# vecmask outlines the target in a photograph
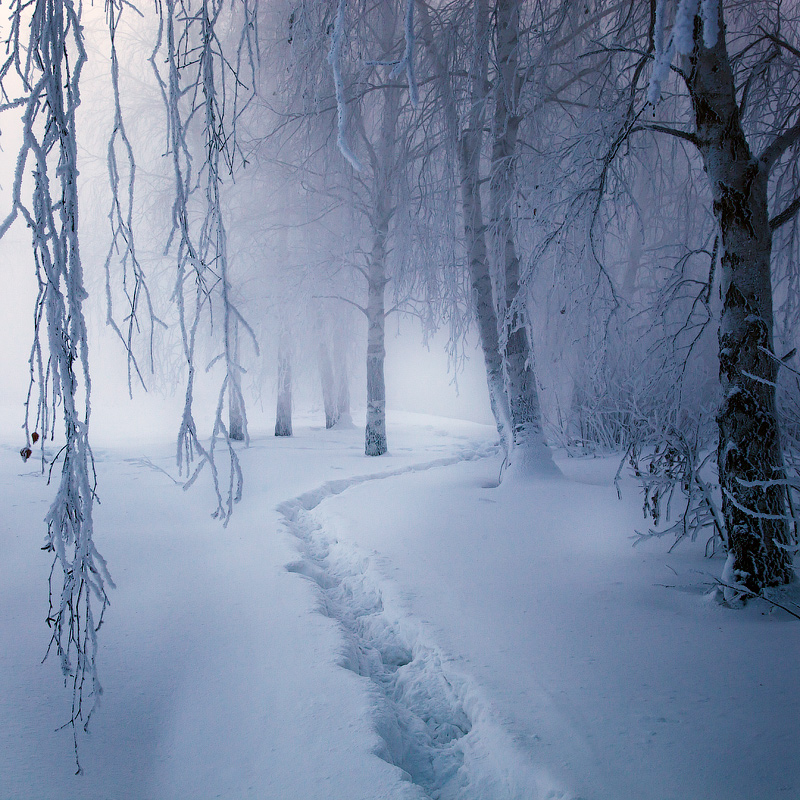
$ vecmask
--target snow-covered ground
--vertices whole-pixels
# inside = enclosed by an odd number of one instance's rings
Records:
[[[565,477],[497,485],[499,466],[490,426],[396,413],[390,417],[390,456],[366,460],[360,430],[329,431],[300,422],[291,441],[259,434],[241,454],[247,480],[245,496],[226,530],[208,516],[213,504],[200,482],[187,494],[174,482],[171,444],[99,446],[97,450],[101,505],[96,509],[96,540],[117,584],[101,633],[100,667],[105,693],[80,748],[84,775],[75,776],[69,731],[55,731],[68,717],[70,699],[53,658],[40,665],[48,641],[46,583],[51,559],[39,549],[51,489],[7,436],[0,451],[0,491],[3,512],[0,579],[0,798],[123,800],[227,798],[358,800],[437,797],[482,800],[560,797],[593,800],[775,800],[800,797],[800,692],[798,686],[800,622],[759,602],[733,612],[705,595],[722,564],[702,558],[702,543],[680,546],[670,555],[661,539],[631,547],[631,532],[642,524],[635,485],[623,481],[621,502],[611,484],[617,461],[560,459]]]

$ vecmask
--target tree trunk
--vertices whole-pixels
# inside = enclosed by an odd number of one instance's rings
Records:
[[[229,375],[230,382],[228,391],[229,407],[229,438],[236,441],[244,441],[247,436],[247,423],[245,406],[241,386],[241,371],[239,363],[239,337],[238,322],[233,322],[231,329],[231,343],[233,367]]]
[[[373,184],[373,210],[370,216],[373,240],[368,269],[368,299],[366,311],[368,323],[367,358],[367,405],[365,439],[365,453],[369,456],[380,456],[387,452],[387,445],[385,413],[386,403],[384,371],[385,353],[385,289],[388,282],[386,274],[387,242],[390,221],[393,211],[392,199],[393,193],[392,181],[395,170],[395,155],[399,107],[398,89],[388,88],[383,90],[383,106],[381,116],[379,139],[372,158]]]
[[[374,233],[374,242],[369,267],[367,316],[368,322],[367,363],[367,405],[365,439],[365,454],[369,456],[380,456],[387,452],[385,409],[386,404],[384,370],[385,354],[385,305],[384,300],[386,283],[385,268],[385,251],[388,220],[387,214],[384,224],[380,222]]]
[[[464,231],[473,301],[484,359],[491,406],[499,434],[508,449],[512,440],[509,409],[505,390],[497,320],[488,257],[480,191],[480,160],[486,104],[488,100],[487,83],[487,66],[489,15],[486,0],[477,0],[475,16],[475,52],[470,76],[471,98],[468,126],[460,135],[458,157]]]
[[[334,360],[338,417],[337,425],[341,427],[351,427],[353,423],[350,404],[350,394],[347,361],[347,343],[340,329],[334,335]]]
[[[470,73],[470,102],[466,128],[461,131],[457,105],[448,65],[436,46],[428,6],[423,3],[419,8],[421,33],[420,38],[432,63],[432,71],[438,81],[447,133],[455,144],[465,243],[473,304],[484,360],[491,408],[501,440],[507,449],[510,442],[510,415],[505,390],[499,344],[498,323],[494,302],[480,192],[480,164],[486,104],[488,100],[487,76],[489,21],[488,0],[474,0],[474,50]]]
[[[494,114],[490,188],[492,220],[499,274],[504,277],[505,309],[502,354],[505,371],[505,382],[511,420],[511,449],[509,461],[515,472],[555,472],[552,456],[545,442],[534,367],[534,358],[528,335],[524,300],[519,294],[520,266],[516,249],[511,211],[516,189],[515,176],[515,154],[521,117],[517,113],[521,84],[518,67],[519,0],[498,0],[496,7],[496,24],[498,73]]]
[[[327,343],[324,334],[324,329],[321,325],[316,328],[319,337],[318,352],[318,362],[326,422],[326,430],[334,427],[338,420],[338,412],[335,393],[334,375]]]
[[[291,358],[290,349],[286,339],[282,336],[279,346],[278,355],[278,379],[275,436],[292,436],[292,389]]]
[[[769,225],[767,191],[768,167],[752,155],[741,124],[722,25],[716,46],[706,49],[696,28],[695,48],[690,59],[688,84],[696,120],[697,140],[712,190],[715,214],[722,236],[721,277],[722,309],[719,332],[720,379],[724,396],[717,417],[719,431],[718,464],[729,556],[725,575],[757,593],[764,587],[786,583],[793,578],[791,551],[786,547],[792,542],[786,497],[785,476],[776,410],[775,389],[777,366],[773,354],[773,315],[770,264],[772,232]]]

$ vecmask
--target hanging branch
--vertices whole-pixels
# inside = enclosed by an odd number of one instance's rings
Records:
[[[86,728],[101,691],[96,660],[98,644],[97,635],[108,600],[106,586],[114,587],[104,561],[94,545],[92,515],[96,482],[89,437],[91,383],[83,302],[86,298],[79,244],[76,128],[75,117],[80,101],[80,75],[86,60],[79,8],[69,0],[14,1],[11,5],[11,32],[6,42],[8,58],[0,76],[3,81],[20,80],[26,98],[22,120],[23,136],[12,192],[13,210],[0,228],[3,234],[17,215],[21,215],[32,232],[38,290],[34,320],[34,342],[31,353],[31,384],[26,405],[27,453],[32,442],[54,436],[54,413],[60,404],[64,418],[65,442],[50,465],[50,477],[61,460],[61,476],[56,495],[46,516],[47,530],[43,550],[55,553],[49,580],[49,610],[47,622],[53,631],[46,656],[55,648],[66,684],[72,688],[71,716],[65,726],[72,728],[77,771],[81,771],[78,755],[77,725]],[[31,399],[38,394],[34,431],[30,433]],[[20,34],[27,27],[31,35],[24,44]]]
[[[713,48],[720,34],[719,23],[719,0],[679,0],[670,38],[665,43],[666,13],[666,0],[657,0],[655,12],[654,43],[655,47],[653,72],[651,76],[647,100],[653,106],[657,105],[661,97],[663,82],[667,79],[676,55],[690,55],[694,46],[694,20],[699,11],[703,21],[703,40],[706,48]]]
[[[242,492],[242,475],[239,459],[223,417],[226,394],[229,406],[244,410],[238,359],[238,329],[244,327],[257,351],[255,336],[231,297],[226,231],[222,211],[224,177],[233,173],[236,148],[236,124],[252,96],[257,61],[253,40],[256,29],[256,8],[245,2],[243,24],[235,61],[230,60],[216,27],[224,4],[219,0],[206,0],[194,5],[188,0],[167,0],[162,25],[166,25],[167,80],[158,75],[167,109],[169,148],[173,161],[174,182],[173,223],[168,250],[177,239],[176,253],[177,269],[174,298],[178,307],[183,347],[188,369],[186,395],[177,448],[178,467],[189,477],[184,487],[189,489],[207,464],[210,468],[218,505],[213,515],[227,522]],[[196,342],[201,323],[206,318],[212,330],[217,307],[221,307],[222,352],[208,367],[221,360],[225,368],[209,447],[201,444],[193,414],[194,385],[196,374]],[[205,145],[197,174],[193,170],[193,155],[188,144],[190,130],[199,125]],[[221,440],[229,456],[228,486],[224,493],[215,451]],[[199,200],[203,208],[199,232],[190,226],[190,211]],[[241,78],[242,64],[249,65],[251,82],[249,90]]]
[[[352,151],[347,140],[347,107],[345,95],[344,82],[341,70],[341,49],[344,32],[346,0],[339,0],[336,17],[332,34],[330,49],[327,59],[332,71],[334,82],[338,122],[337,133],[337,144],[341,153],[356,171],[362,171],[363,167],[357,157]]]
[[[412,107],[417,109],[419,100],[418,87],[415,74],[413,57],[415,44],[414,23],[414,0],[406,0],[406,11],[404,19],[404,32],[405,46],[403,55],[390,74],[390,78],[395,78],[405,70],[409,88],[409,97]]]
[[[137,257],[133,224],[136,165],[133,149],[125,128],[120,98],[119,77],[119,59],[116,44],[116,35],[120,19],[126,5],[138,13],[134,7],[122,0],[108,0],[106,10],[110,39],[111,76],[114,106],[114,122],[107,148],[107,166],[112,194],[111,208],[108,215],[111,231],[111,240],[104,265],[107,308],[107,324],[112,328],[124,345],[127,357],[128,394],[132,396],[132,380],[134,371],[143,387],[145,383],[133,351],[133,340],[139,330],[140,322],[139,306],[143,300],[146,308],[146,321],[149,327],[149,355],[151,370],[154,362],[154,338],[155,324],[167,327],[156,316],[144,271]],[[116,276],[112,276],[111,265],[116,256],[120,266],[120,281],[127,306],[122,329],[115,319],[112,296],[112,289]],[[122,194],[119,149],[127,166],[128,176],[127,186]]]

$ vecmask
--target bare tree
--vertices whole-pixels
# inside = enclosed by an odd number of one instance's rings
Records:
[[[690,130],[652,126],[687,140],[697,147],[707,173],[722,244],[720,264],[722,307],[719,331],[720,380],[724,397],[717,413],[719,435],[717,457],[729,554],[723,581],[742,588],[745,595],[792,580],[793,536],[775,393],[780,361],[773,347],[773,297],[771,263],[773,230],[790,219],[800,206],[797,202],[769,218],[769,178],[786,152],[800,140],[800,121],[796,121],[798,97],[792,96],[785,111],[764,121],[748,107],[748,93],[759,69],[752,70],[738,93],[726,29],[726,3],[680,1],[675,12],[675,21],[669,41],[665,41],[666,2],[658,3],[655,25],[656,52],[650,99],[656,101],[676,53],[682,55],[678,70],[691,100],[693,125]],[[751,46],[770,39],[770,34],[752,41]],[[748,135],[745,127],[748,116],[753,133]],[[737,595],[737,588],[727,590],[729,598]]]
[[[520,34],[520,4],[518,0],[497,0],[495,12],[496,81],[492,130],[491,179],[491,226],[494,235],[498,274],[502,279],[505,310],[501,342],[506,388],[511,419],[512,448],[509,460],[514,471],[555,471],[545,440],[534,365],[534,354],[530,343],[526,304],[520,289],[520,260],[517,252],[512,213],[517,192],[516,173],[517,143],[521,118],[520,95],[526,79],[519,66]]]
[[[405,305],[397,246],[409,233],[397,226],[398,186],[416,157],[413,139],[413,92],[397,77],[401,71],[413,76],[409,38],[413,36],[413,15],[407,16],[402,39],[398,33],[398,14],[392,4],[367,5],[340,1],[328,4],[302,3],[288,14],[291,69],[295,90],[288,107],[279,111],[281,132],[304,130],[310,143],[286,156],[294,158],[309,190],[331,197],[330,224],[341,224],[334,218],[342,205],[352,209],[355,220],[349,266],[364,281],[366,298],[347,292],[320,295],[330,299],[338,299],[360,310],[367,321],[365,454],[376,457],[386,452],[385,325],[387,316]],[[379,60],[348,57],[358,48],[367,53],[378,53]],[[395,304],[387,309],[387,288],[392,282]]]

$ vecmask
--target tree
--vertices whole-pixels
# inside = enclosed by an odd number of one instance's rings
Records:
[[[517,189],[515,180],[518,136],[521,121],[520,96],[526,77],[519,69],[520,31],[520,0],[497,0],[495,11],[496,82],[492,131],[491,176],[491,226],[494,235],[498,274],[502,277],[505,310],[501,340],[506,389],[511,420],[511,468],[519,472],[556,472],[545,439],[525,303],[520,288],[520,261],[517,251],[512,215]]]
[[[176,276],[174,295],[178,307],[180,328],[187,370],[187,381],[184,409],[178,433],[177,452],[179,469],[185,470],[190,487],[206,465],[210,469],[217,499],[215,515],[227,521],[241,496],[243,479],[240,463],[223,412],[227,398],[230,417],[246,440],[246,417],[241,389],[240,330],[247,331],[254,348],[259,349],[253,331],[234,302],[223,199],[226,177],[232,174],[239,154],[236,133],[237,122],[255,86],[256,69],[253,40],[256,10],[245,1],[232,7],[233,18],[228,18],[221,0],[166,0],[160,20],[156,47],[151,60],[162,90],[168,122],[168,150],[173,165],[174,197],[169,245],[175,245]],[[218,333],[222,350],[214,357],[224,368],[210,444],[206,448],[198,437],[193,407],[197,371],[196,354],[198,334],[205,321],[213,331],[215,314],[222,318]],[[227,487],[223,488],[215,450],[221,441],[228,455]],[[160,75],[154,56],[163,46],[167,75]],[[200,224],[192,223],[195,203],[200,207]],[[194,150],[200,151],[197,175],[194,171]],[[249,70],[249,87],[244,81]],[[238,40],[231,33],[240,30]]]
[[[398,226],[398,186],[414,161],[412,94],[397,78],[398,67],[410,65],[409,36],[414,27],[406,19],[404,56],[396,56],[404,43],[397,33],[397,15],[391,4],[365,5],[340,1],[328,4],[301,3],[287,14],[290,69],[294,91],[285,93],[291,102],[280,113],[284,120],[295,122],[314,143],[310,148],[297,148],[303,163],[296,166],[307,179],[306,189],[333,197],[353,210],[356,220],[349,266],[365,280],[366,301],[343,295],[326,295],[327,299],[339,299],[359,309],[367,321],[365,454],[375,457],[387,453],[385,377],[385,324],[387,315],[403,306],[400,285],[404,277],[394,252],[408,233]],[[347,60],[348,51],[379,52],[380,60]],[[396,301],[394,308],[387,309],[386,291],[392,281]],[[333,224],[335,209],[329,209]],[[322,167],[316,159],[324,159]]]
[[[749,85],[744,83],[739,104],[727,39],[724,2],[680,0],[669,44],[664,42],[666,2],[658,4],[655,22],[656,52],[650,99],[656,101],[675,53],[681,54],[680,75],[685,84],[692,106],[693,130],[669,130],[697,146],[709,181],[722,244],[720,261],[722,308],[719,330],[719,362],[723,399],[717,414],[718,430],[717,458],[729,555],[722,581],[729,584],[726,597],[760,592],[763,588],[789,582],[793,579],[792,556],[793,537],[775,393],[779,362],[773,346],[773,295],[771,279],[772,230],[790,218],[800,204],[769,217],[769,179],[784,154],[800,140],[800,120],[791,125],[786,117],[769,120],[770,133],[760,132],[763,145],[757,153],[745,131],[744,115]]]

